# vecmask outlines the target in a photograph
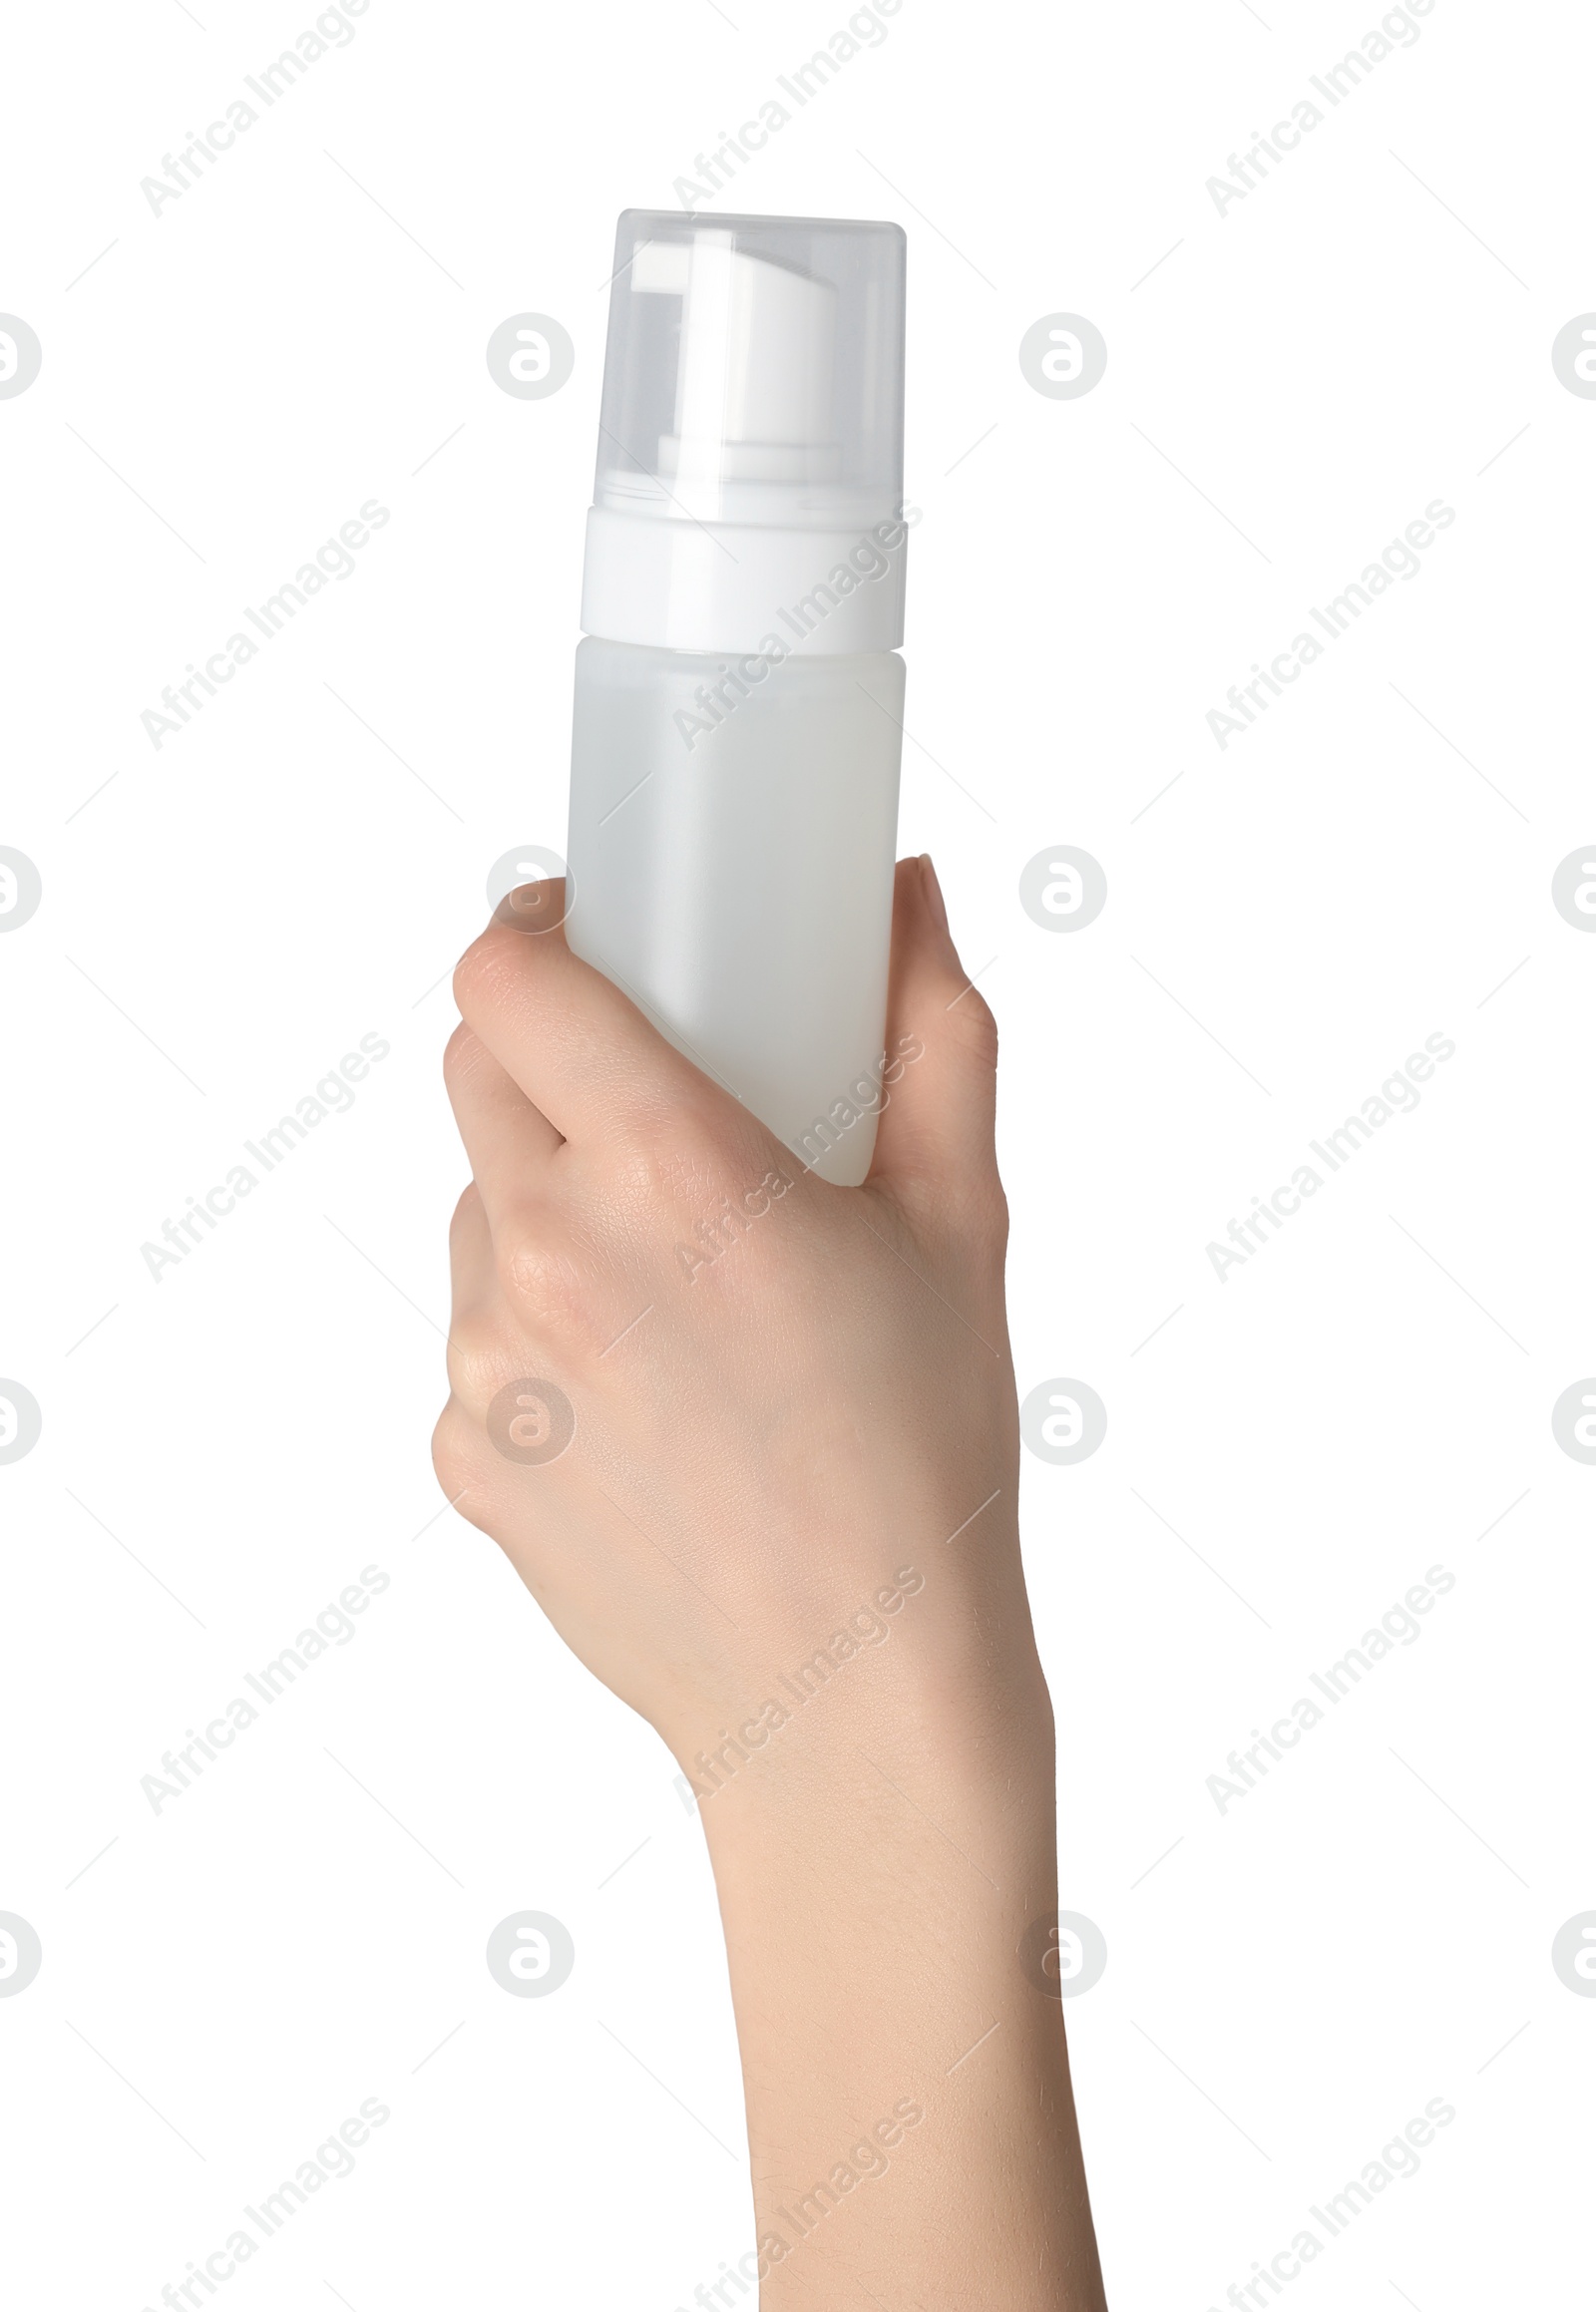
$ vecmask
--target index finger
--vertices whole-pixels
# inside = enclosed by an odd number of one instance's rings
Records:
[[[564,928],[564,885],[558,879],[540,888],[548,899],[519,894],[515,917],[498,916],[461,959],[453,980],[460,1013],[516,1084],[569,1142],[660,1120],[683,1104],[726,1096],[656,1028],[637,1003],[598,970],[570,952]],[[547,932],[527,933],[517,923],[535,920],[552,922]]]

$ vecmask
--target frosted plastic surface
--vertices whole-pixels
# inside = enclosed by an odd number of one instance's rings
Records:
[[[705,733],[676,719],[705,720],[703,698],[737,661],[587,638],[578,648],[568,861],[575,893],[566,931],[572,948],[629,993],[678,1047],[737,1096],[821,1178],[854,1185],[869,1171],[880,1099],[905,670],[895,653],[790,658],[771,668]]]

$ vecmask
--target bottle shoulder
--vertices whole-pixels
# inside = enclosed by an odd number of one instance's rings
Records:
[[[678,650],[588,635],[581,638],[576,655],[578,683],[600,682],[613,687],[648,687],[657,682],[710,682],[735,676],[744,682],[774,680],[784,686],[831,690],[870,678],[870,674],[902,674],[906,661],[898,650],[845,653],[824,653],[787,646],[776,636],[763,650],[707,652]]]

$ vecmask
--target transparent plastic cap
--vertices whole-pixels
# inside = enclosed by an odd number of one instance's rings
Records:
[[[619,217],[608,322],[595,504],[612,513],[761,527],[834,529],[878,522],[901,510],[906,240],[894,223],[627,210]]]

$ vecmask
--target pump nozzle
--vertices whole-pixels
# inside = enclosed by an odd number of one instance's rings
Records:
[[[893,224],[629,211],[619,218],[584,610],[587,631],[679,647],[729,648],[750,617],[767,623],[786,587],[804,593],[871,529],[901,514],[905,236]],[[848,646],[895,647],[902,629],[875,599],[870,634]]]

